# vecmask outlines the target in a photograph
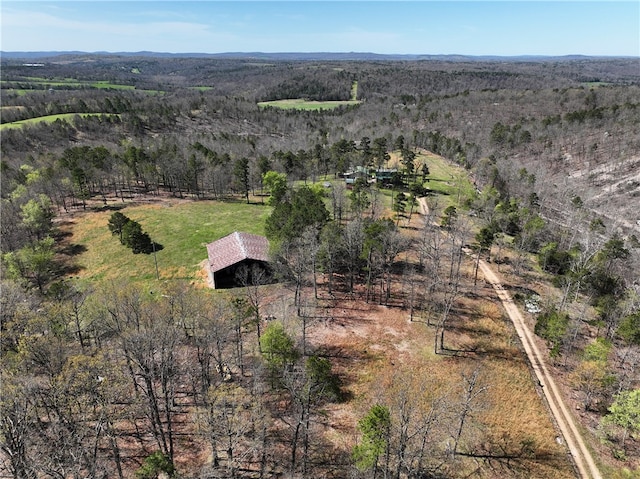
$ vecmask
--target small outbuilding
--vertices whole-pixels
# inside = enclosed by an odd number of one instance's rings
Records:
[[[214,289],[238,287],[238,272],[240,268],[247,267],[251,271],[255,266],[269,272],[269,243],[265,237],[243,232],[235,232],[207,245],[208,259],[208,271],[210,283]]]

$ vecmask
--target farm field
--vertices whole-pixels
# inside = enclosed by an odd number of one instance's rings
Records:
[[[150,94],[164,94],[166,91],[153,89],[140,89],[135,85],[118,83],[107,80],[92,81],[88,80],[79,80],[72,78],[56,78],[50,79],[38,77],[23,77],[13,80],[1,80],[0,85],[3,94],[10,94],[19,96],[23,96],[31,93],[47,91],[64,91],[68,92],[90,90],[100,90],[106,93],[110,92],[141,91]]]
[[[288,110],[288,109],[318,111],[319,110],[328,110],[338,108],[344,106],[351,106],[359,104],[360,102],[356,100],[338,101],[314,101],[302,99],[285,99],[283,100],[279,100],[263,102],[259,102],[258,105],[263,108],[270,107],[278,108]]]
[[[52,123],[59,120],[70,122],[77,116],[83,117],[100,116],[111,116],[115,114],[93,113],[64,113],[62,114],[56,114],[22,120],[8,123],[4,123],[0,125],[0,130],[15,128],[19,128],[28,125],[35,125],[39,123]]]
[[[2,80],[3,87],[9,84],[18,84],[22,86],[22,89],[29,90],[27,89],[44,90],[57,87],[67,89],[80,88],[111,89],[118,90],[134,90],[136,86],[113,83],[109,81],[82,81],[71,78],[55,79],[49,79],[37,77],[27,77],[23,79],[9,81]]]

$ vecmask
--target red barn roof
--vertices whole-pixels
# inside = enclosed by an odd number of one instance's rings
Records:
[[[211,271],[215,273],[241,261],[248,259],[267,262],[269,261],[269,244],[267,238],[257,235],[240,232],[235,232],[231,234],[211,243],[207,244],[208,257]]]

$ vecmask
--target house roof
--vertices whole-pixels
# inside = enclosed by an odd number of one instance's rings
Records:
[[[240,232],[235,232],[211,243],[207,244],[208,257],[211,271],[215,273],[241,261],[248,259],[267,262],[269,259],[269,244],[267,239],[262,236]]]

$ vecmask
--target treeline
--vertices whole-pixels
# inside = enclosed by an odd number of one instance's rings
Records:
[[[133,105],[136,101],[135,94],[98,97],[92,92],[82,92],[74,89],[73,93],[54,91],[40,94],[29,93],[29,101],[21,100],[16,108],[3,108],[1,112],[2,123],[7,123],[50,115],[69,113],[93,113],[116,114],[134,111]]]
[[[333,75],[329,76],[320,69],[318,73],[311,76],[308,74],[297,74],[281,83],[272,89],[264,100],[268,101],[272,100],[304,98],[304,99],[320,101],[351,100],[351,88],[353,80],[349,74],[343,71],[333,72]]]

